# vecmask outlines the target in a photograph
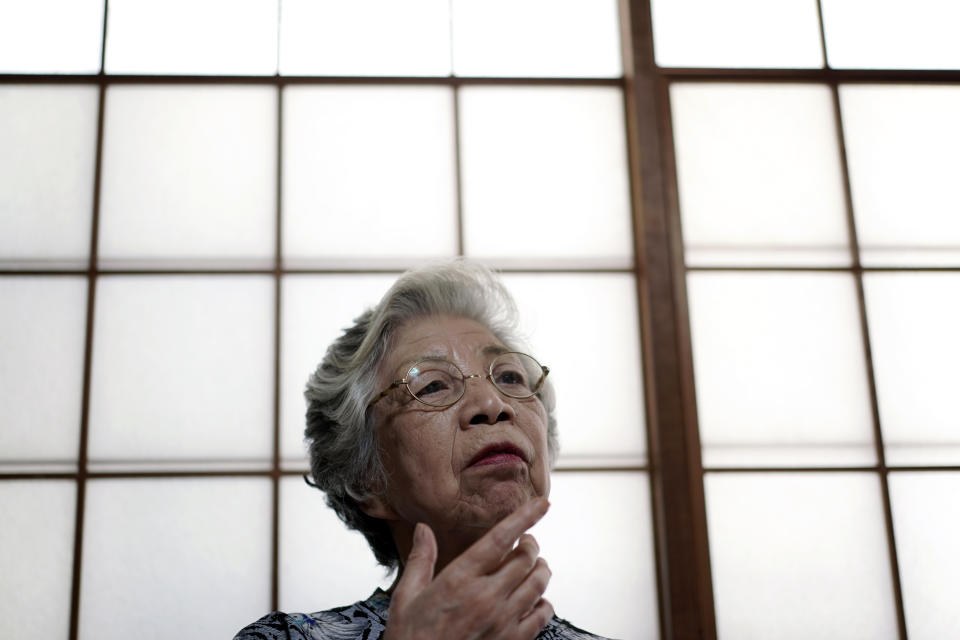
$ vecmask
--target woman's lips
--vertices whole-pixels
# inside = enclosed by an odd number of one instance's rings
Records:
[[[523,460],[520,456],[510,453],[494,453],[479,460],[471,465],[472,466],[498,465],[503,464],[522,464]]]
[[[477,466],[523,463],[527,461],[521,450],[510,442],[502,442],[489,445],[481,449],[471,460],[467,467]]]

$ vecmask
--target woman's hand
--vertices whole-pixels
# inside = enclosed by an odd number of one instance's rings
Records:
[[[553,616],[553,606],[541,597],[547,586],[551,573],[545,561],[539,557],[539,548],[533,536],[524,533],[545,514],[549,505],[546,499],[539,498],[526,503],[495,526],[434,578],[433,574],[437,553],[437,545],[433,532],[423,523],[418,524],[414,533],[413,545],[392,597],[385,637],[389,640],[490,639],[533,640]]]

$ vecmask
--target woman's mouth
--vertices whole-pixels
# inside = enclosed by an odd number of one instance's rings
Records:
[[[502,442],[489,445],[481,449],[471,460],[467,467],[478,466],[510,464],[525,463],[527,459],[520,449],[511,443],[507,442]]]

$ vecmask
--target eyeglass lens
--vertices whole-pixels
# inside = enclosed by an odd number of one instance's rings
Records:
[[[409,370],[406,378],[408,391],[418,400],[431,406],[447,406],[457,402],[464,393],[465,383],[464,376],[457,366],[445,360],[429,359],[417,363]],[[525,354],[512,352],[499,355],[492,361],[489,370],[491,380],[498,390],[508,397],[523,398],[533,396],[540,388],[544,375],[543,368],[536,360]]]

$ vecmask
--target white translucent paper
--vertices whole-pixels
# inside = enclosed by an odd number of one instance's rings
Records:
[[[280,73],[290,75],[446,76],[450,74],[450,13],[448,0],[352,0],[345,2],[338,0],[283,0],[281,8]]]
[[[642,473],[612,472],[555,472],[552,477],[549,511],[531,531],[539,543],[542,557],[548,562],[552,575],[545,597],[553,604],[557,615],[586,630],[609,638],[650,639],[659,638],[656,574],[648,476]]]
[[[69,628],[73,557],[76,489],[72,481],[14,481],[4,480],[0,486],[0,565],[3,569],[3,578],[0,582],[0,637],[8,638],[25,637],[68,637]]]
[[[615,88],[467,87],[460,91],[460,137],[465,254],[500,265],[529,265],[560,261],[569,266],[629,267],[632,262],[632,239],[622,92]]]
[[[888,465],[929,465],[960,464],[960,367],[960,273],[869,273],[864,275],[864,283],[881,425]]]
[[[342,264],[407,266],[420,259],[456,254],[456,180],[452,90],[439,87],[293,87],[284,91],[283,252],[287,266]]]
[[[817,5],[807,0],[729,0],[722,2],[707,0],[652,0],[651,7],[657,65],[664,67],[705,67],[790,68],[819,67],[823,66]]]
[[[273,75],[277,68],[278,0],[110,0],[107,36],[105,69],[107,73],[126,74],[176,74]]]
[[[960,554],[956,542],[960,537],[960,506],[956,498],[960,490],[960,474],[955,472],[943,473],[893,473],[888,477],[907,629],[910,639],[927,640],[954,637],[960,634],[960,610],[956,605],[960,584]]]
[[[686,264],[693,265],[844,265],[850,262],[842,177],[832,99],[827,86],[787,84],[676,83],[670,88]]]
[[[707,515],[718,638],[776,638],[783,640],[818,638],[892,640],[898,636],[879,480],[874,473],[797,473],[736,474],[707,474],[705,481]]]
[[[74,467],[78,450],[81,410],[86,314],[86,280],[80,277],[0,277],[0,408],[0,469],[10,471],[15,466],[32,471],[67,469]]]
[[[103,0],[30,0],[29,2],[10,0],[0,4],[0,73],[97,73],[100,67],[103,13],[105,4]]]
[[[306,404],[303,394],[308,377],[316,369],[333,340],[340,336],[364,310],[375,305],[396,279],[396,274],[371,275],[285,276],[282,282],[282,315],[280,389],[281,445],[280,450],[283,464],[306,468],[306,451],[304,439]]]
[[[875,462],[871,412],[854,279],[850,274],[788,274],[695,272],[688,275],[688,294],[700,431],[704,466],[870,465]]]
[[[271,484],[267,478],[93,480],[87,484],[81,588],[79,637],[84,640],[129,639],[132,630],[141,637],[195,639],[226,638],[270,610]]]
[[[635,282],[629,274],[508,274],[502,279],[517,300],[522,331],[529,337],[532,354],[551,370],[549,377],[556,389],[558,430],[561,446],[560,466],[593,465],[637,465],[646,463],[645,406],[644,402]]]
[[[840,94],[853,203],[862,263],[866,265],[960,266],[960,188],[956,177],[960,174],[960,119],[960,86],[866,85],[841,85]]]
[[[827,54],[830,66],[834,68],[953,69],[960,67],[960,49],[957,45],[957,26],[960,22],[960,5],[952,0],[912,0],[908,5],[892,0],[822,0],[822,6]]]
[[[25,262],[50,266],[86,266],[90,243],[96,145],[98,90],[92,86],[42,86],[6,85],[0,87],[0,179],[0,263]]]
[[[615,0],[452,0],[453,66],[455,75],[463,76],[592,77],[616,77],[622,74],[618,4]]]
[[[281,610],[288,611],[310,612],[346,605],[367,598],[378,586],[387,590],[395,577],[378,564],[362,533],[349,530],[332,509],[326,505],[323,492],[307,485],[301,477],[286,477],[281,480],[280,508],[279,605]]]
[[[98,281],[94,341],[90,421],[89,455],[92,466],[161,465],[175,467],[266,464],[272,454],[273,412],[273,284],[268,276],[149,276],[141,277],[103,277]]]
[[[187,86],[118,86],[109,88],[107,96],[100,223],[100,257],[105,264],[151,263],[202,264],[228,264],[241,260],[272,264],[275,247],[276,175],[276,90],[264,87],[199,87]]]

